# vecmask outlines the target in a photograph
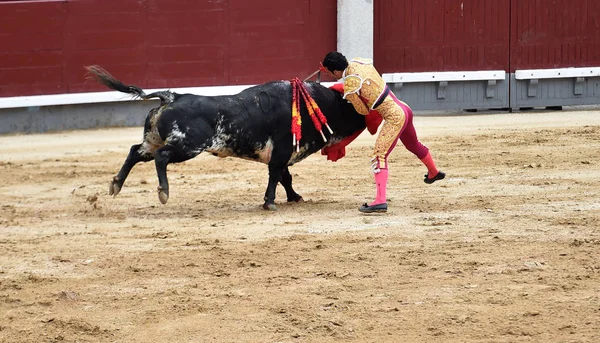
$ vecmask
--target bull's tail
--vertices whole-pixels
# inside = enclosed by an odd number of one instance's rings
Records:
[[[144,99],[159,98],[161,101],[161,106],[170,103],[174,100],[174,94],[170,91],[162,91],[146,94],[140,87],[133,85],[126,85],[112,76],[110,73],[101,67],[96,65],[86,66],[85,68],[88,72],[86,79],[96,80],[99,83],[104,85],[111,89],[121,92],[131,94],[137,98]]]

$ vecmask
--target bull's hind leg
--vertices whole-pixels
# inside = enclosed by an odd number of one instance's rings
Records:
[[[303,200],[302,196],[296,193],[292,187],[292,176],[290,172],[288,167],[285,167],[282,174],[281,183],[284,188],[286,192],[288,202],[299,202],[303,201]]]
[[[109,194],[115,196],[119,193],[127,177],[131,170],[137,163],[142,162],[148,162],[154,158],[151,154],[142,149],[143,144],[136,144],[131,147],[128,155],[125,161],[117,175],[113,179],[109,187]]]
[[[168,144],[158,149],[157,149],[154,156],[156,169],[159,182],[158,191],[158,196],[161,203],[166,204],[169,197],[169,187],[167,175],[167,165],[170,163],[177,163],[186,161],[198,155],[202,150],[198,150],[182,149],[181,147]]]

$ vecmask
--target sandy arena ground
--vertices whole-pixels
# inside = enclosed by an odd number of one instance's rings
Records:
[[[368,159],[375,138],[365,134],[349,147],[347,157],[334,164],[317,154],[291,168],[296,190],[307,200],[300,204],[286,204],[283,189],[278,189],[278,212],[268,212],[261,209],[267,178],[266,166],[255,162],[203,155],[182,164],[169,166],[171,194],[168,205],[161,205],[156,194],[157,183],[153,162],[135,166],[118,198],[107,195],[109,181],[120,167],[131,145],[140,141],[143,128],[124,128],[47,134],[0,136],[0,342],[477,342],[600,342],[600,111],[577,111],[451,116],[416,116],[415,125],[422,141],[429,146],[447,179],[428,186],[421,180],[426,169],[400,145],[392,154],[388,193],[390,212],[386,215],[361,215],[356,208],[375,195]]]

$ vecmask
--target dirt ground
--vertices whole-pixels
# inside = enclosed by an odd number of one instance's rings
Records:
[[[182,164],[168,166],[172,192],[168,204],[161,205],[156,194],[157,181],[152,163],[136,165],[118,197],[108,196],[108,181],[117,173],[131,145],[139,143],[143,128],[124,128],[35,135],[0,135],[0,342],[600,342],[600,110],[448,116],[417,116],[414,121],[422,142],[428,145],[447,179],[429,186],[422,181],[425,167],[400,146],[392,153],[388,194],[390,210],[386,215],[361,215],[356,208],[375,195],[368,159],[375,138],[365,134],[348,148],[347,156],[335,164],[316,154],[291,168],[295,188],[307,201],[299,204],[286,204],[283,189],[278,189],[278,211],[268,212],[261,209],[267,178],[266,165],[244,160],[203,155]]]

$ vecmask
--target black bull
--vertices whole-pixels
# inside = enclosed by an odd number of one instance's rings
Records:
[[[109,193],[115,196],[119,193],[131,169],[139,162],[146,162],[154,159],[159,183],[158,194],[160,201],[164,204],[168,201],[169,189],[167,174],[167,164],[187,161],[205,151],[220,157],[232,156],[262,162],[268,165],[269,179],[264,198],[263,209],[275,209],[276,184],[281,183],[286,191],[288,202],[299,202],[303,198],[292,189],[292,178],[288,167],[325,147],[336,143],[365,128],[365,117],[356,112],[351,104],[344,100],[338,92],[316,83],[304,83],[309,93],[319,106],[333,132],[323,131],[327,139],[326,143],[315,128],[303,103],[301,107],[302,129],[302,138],[299,144],[299,153],[294,146],[291,129],[292,113],[292,87],[289,81],[276,81],[254,86],[232,96],[202,96],[162,91],[146,95],[142,89],[136,86],[123,84],[97,65],[86,68],[92,78],[111,89],[131,94],[142,99],[159,98],[161,102],[160,106],[151,110],[145,120],[143,142],[132,146],[122,167],[111,183]]]

